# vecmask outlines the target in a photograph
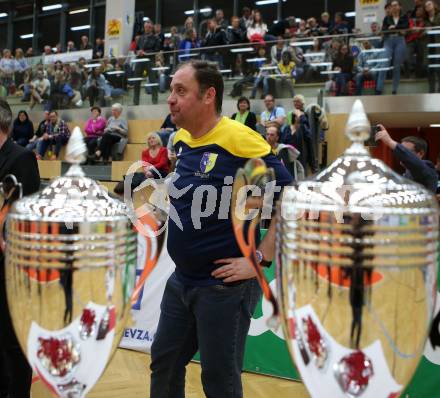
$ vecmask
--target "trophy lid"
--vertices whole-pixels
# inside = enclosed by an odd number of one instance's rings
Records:
[[[350,113],[346,127],[346,134],[353,144],[342,155],[327,168],[312,178],[299,182],[295,188],[286,191],[284,198],[286,204],[295,203],[295,210],[310,211],[318,212],[322,210],[349,213],[359,213],[379,216],[386,214],[404,214],[413,215],[432,214],[437,211],[437,203],[433,195],[422,186],[398,174],[378,159],[372,158],[364,143],[370,136],[370,123],[366,115],[361,100],[356,100]]]
[[[9,214],[9,218],[16,219],[34,221],[71,223],[78,223],[102,221],[115,221],[127,218],[125,204],[118,200],[110,197],[107,190],[91,179],[86,177],[80,165],[85,160],[86,146],[80,128],[75,126],[68,143],[66,150],[66,160],[72,165],[65,175],[54,179],[47,187],[35,194],[24,198],[15,203]]]

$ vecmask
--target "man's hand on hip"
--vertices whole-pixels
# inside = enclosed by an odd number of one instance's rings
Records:
[[[256,275],[256,271],[248,261],[246,258],[242,257],[238,258],[229,258],[216,260],[214,263],[218,265],[225,264],[212,272],[212,276],[218,279],[223,279],[223,282],[227,283],[232,282],[254,278]]]

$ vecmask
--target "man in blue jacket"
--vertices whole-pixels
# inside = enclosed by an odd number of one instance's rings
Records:
[[[413,136],[410,136],[403,138],[401,143],[397,143],[389,134],[382,124],[377,126],[381,129],[376,133],[375,140],[383,142],[388,147],[392,150],[394,156],[399,160],[406,170],[404,176],[424,186],[429,190],[435,193],[437,189],[438,175],[434,165],[431,161],[423,159],[427,151],[427,142],[421,138]]]

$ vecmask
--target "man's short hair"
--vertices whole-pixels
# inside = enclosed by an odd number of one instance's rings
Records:
[[[12,121],[12,112],[10,107],[7,101],[2,99],[0,99],[0,131],[6,134],[9,134],[10,129]]]
[[[52,110],[48,113],[50,114],[54,113],[54,114],[58,115],[58,112],[56,110]]]
[[[408,142],[413,144],[414,145],[414,149],[416,153],[423,152],[425,155],[427,152],[427,142],[423,139],[419,137],[413,136],[409,136],[402,139],[401,142]]]
[[[214,88],[216,92],[215,101],[215,107],[217,114],[221,114],[222,110],[222,105],[224,88],[224,84],[222,76],[217,66],[217,64],[210,62],[198,60],[191,60],[180,65],[178,69],[180,69],[186,66],[191,66],[194,70],[194,74],[195,78],[199,85],[200,89],[200,94],[203,95],[210,87]]]

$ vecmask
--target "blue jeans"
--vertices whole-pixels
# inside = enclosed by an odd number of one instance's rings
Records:
[[[251,98],[255,98],[257,90],[261,83],[263,86],[263,96],[267,96],[265,95],[269,94],[269,77],[267,76],[258,76],[255,81],[252,89]]]
[[[243,397],[241,378],[245,343],[254,309],[261,296],[261,291],[256,280],[251,279],[234,286],[217,285],[202,287],[185,286],[178,279],[174,272],[168,280],[162,300],[160,320],[151,351],[151,381],[150,398],[184,398],[185,367],[199,349],[202,372],[201,378],[205,395],[210,398],[239,398]]]
[[[393,69],[392,74],[393,75],[392,88],[393,93],[397,92],[400,81],[401,66],[406,58],[406,44],[405,40],[403,36],[390,36],[384,39],[384,47],[386,51],[386,55],[392,62]]]
[[[68,139],[69,138],[63,135],[58,135],[55,137],[50,137],[49,139],[45,140],[38,140],[37,142],[36,149],[38,154],[43,158],[47,150],[51,145],[55,145],[55,149],[54,154],[58,157],[61,150],[62,146],[67,144]]]
[[[351,77],[351,74],[347,73],[341,73],[343,72],[336,74],[335,78],[336,86],[336,96],[347,95],[348,93],[347,83]]]
[[[365,80],[372,80],[376,81],[376,87],[375,89],[377,93],[382,93],[384,86],[385,75],[386,71],[372,71],[374,72],[369,72],[365,74],[361,72],[357,74],[356,73],[355,79],[356,91],[355,95],[362,95],[363,84]]]

